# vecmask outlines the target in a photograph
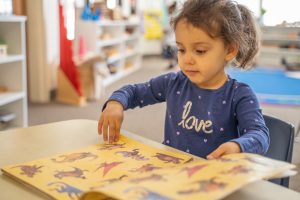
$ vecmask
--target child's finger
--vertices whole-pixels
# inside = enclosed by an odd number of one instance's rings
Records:
[[[108,133],[109,135],[108,130],[109,132],[108,127],[108,120],[105,120],[104,118],[103,127],[102,125],[102,130],[104,142],[107,142],[108,140]]]
[[[109,128],[108,141],[109,143],[113,143],[115,134],[115,123],[113,122],[109,122]]]
[[[98,122],[98,134],[101,135],[102,133],[103,121],[103,117],[101,116]]]
[[[114,140],[116,143],[118,141],[120,137],[120,133],[121,123],[117,122],[116,123],[115,127],[116,125],[115,130],[116,130]]]
[[[218,158],[222,156],[225,152],[223,148],[218,147],[218,148],[208,155],[207,158],[209,160]]]

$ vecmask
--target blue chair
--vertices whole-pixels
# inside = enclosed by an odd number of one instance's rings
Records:
[[[267,127],[268,127],[270,135],[270,146],[265,156],[268,157],[279,160],[284,161],[291,163],[292,159],[294,140],[295,129],[293,125],[291,124],[271,116],[263,115],[264,119]],[[289,177],[285,178],[273,179],[269,180],[272,182],[288,188],[289,186]]]

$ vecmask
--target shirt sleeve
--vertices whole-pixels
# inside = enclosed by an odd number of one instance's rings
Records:
[[[252,90],[248,85],[243,84],[239,84],[236,90],[235,100],[236,104],[235,109],[236,107],[235,113],[238,123],[238,129],[240,137],[232,140],[240,145],[242,152],[254,153],[259,154],[265,154],[269,148],[270,140],[269,135],[269,131],[265,124],[265,122],[256,96]]]
[[[162,75],[161,75],[155,78],[152,78],[150,81],[143,83],[128,85],[123,86],[123,87],[118,90],[114,91],[112,95],[110,97],[105,103],[102,110],[106,107],[107,102],[112,100],[120,102],[123,106],[124,110],[131,109],[132,109],[138,106],[142,107],[153,104],[163,102],[165,101],[168,88],[170,81],[177,75],[174,73],[170,73]]]

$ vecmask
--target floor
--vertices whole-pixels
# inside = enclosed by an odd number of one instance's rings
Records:
[[[166,67],[168,65],[167,61],[162,59],[159,57],[144,57],[142,65],[142,69],[133,74],[126,77],[106,88],[105,95],[100,99],[96,101],[90,101],[86,107],[79,107],[58,103],[54,101],[47,104],[39,104],[29,103],[29,126],[71,119],[87,119],[98,120],[103,103],[114,90],[125,84],[141,82],[145,81],[152,77],[156,76],[162,73],[167,72]],[[138,133],[143,136],[152,139],[161,143],[163,137],[164,119],[165,103],[155,105],[146,107],[142,109],[129,110],[125,112],[125,117],[122,128],[131,132]],[[300,107],[277,106],[271,105],[262,105],[263,113],[275,116],[291,123],[298,127],[300,120]],[[294,143],[293,163],[297,165],[298,172],[300,169],[300,141]],[[290,188],[299,192],[300,192],[300,173],[290,178]]]

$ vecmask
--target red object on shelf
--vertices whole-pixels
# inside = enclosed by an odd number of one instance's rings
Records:
[[[82,60],[85,56],[87,51],[86,48],[85,41],[82,35],[81,37],[80,35],[79,40],[79,56]]]
[[[63,7],[60,3],[59,6],[59,12],[60,32],[60,67],[64,73],[68,78],[76,90],[79,96],[83,96],[83,95],[80,83],[80,77],[76,67],[73,61],[72,41],[67,39],[67,32],[64,21],[63,11]]]

